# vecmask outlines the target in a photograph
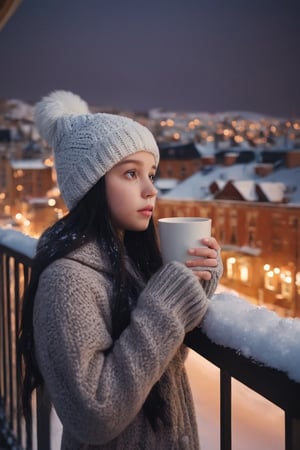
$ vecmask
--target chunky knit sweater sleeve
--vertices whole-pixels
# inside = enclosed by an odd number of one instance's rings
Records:
[[[63,259],[55,262],[44,271],[40,279],[35,301],[34,318],[34,331],[37,359],[53,403],[65,429],[79,441],[95,445],[103,445],[118,436],[133,420],[140,410],[152,387],[160,378],[183,342],[185,334],[199,324],[207,308],[208,300],[201,285],[191,271],[181,264],[174,262],[168,264],[152,277],[140,295],[136,306],[132,313],[129,326],[123,331],[118,340],[113,343],[111,336],[110,300],[111,282],[108,277],[74,261]]]

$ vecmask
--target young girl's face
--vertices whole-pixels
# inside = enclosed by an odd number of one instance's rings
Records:
[[[147,229],[150,220],[154,209],[157,193],[157,191],[153,184],[157,168],[152,154],[144,151],[139,151],[125,158],[117,164],[105,175],[106,191],[108,205],[113,220],[120,230],[141,231]]]

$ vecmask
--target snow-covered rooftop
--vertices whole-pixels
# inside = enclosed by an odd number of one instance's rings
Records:
[[[255,189],[255,185],[253,181],[251,180],[237,180],[239,181],[234,181],[233,183],[237,190],[242,194],[244,199],[247,201],[257,201],[258,199]]]
[[[283,200],[285,193],[286,187],[285,183],[281,182],[265,181],[267,182],[259,182],[258,184],[260,188],[269,200],[269,201],[274,202],[280,202]]]
[[[47,167],[42,159],[19,159],[17,160],[10,160],[10,162],[12,169],[17,170],[21,169],[25,170],[29,170],[45,169],[50,167],[48,165]]]
[[[228,180],[234,181],[238,185],[240,189],[244,186],[247,197],[255,199],[254,192],[252,191],[254,183],[259,184],[263,190],[267,190],[267,195],[271,201],[278,201],[278,197],[283,188],[288,190],[289,204],[300,204],[300,167],[290,168],[279,168],[264,177],[257,175],[255,171],[256,162],[252,162],[245,164],[235,164],[231,166],[222,166],[218,165],[210,167],[210,170],[200,171],[183,181],[179,183],[171,190],[164,194],[160,194],[160,198],[167,199],[192,200],[210,200],[214,198],[208,187],[214,182],[221,182],[222,186]],[[246,183],[252,181],[252,188],[250,183]],[[266,184],[271,182],[275,184]]]

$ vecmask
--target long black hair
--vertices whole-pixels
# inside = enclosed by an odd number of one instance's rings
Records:
[[[23,304],[18,345],[19,353],[19,362],[22,372],[22,400],[23,414],[25,419],[28,439],[28,449],[31,445],[32,414],[31,407],[31,397],[34,390],[43,386],[44,381],[36,361],[33,328],[33,320],[34,300],[40,275],[50,263],[66,255],[90,241],[96,241],[100,247],[105,249],[108,256],[115,275],[114,284],[112,312],[112,326],[113,340],[117,339],[129,323],[131,305],[136,301],[139,294],[139,288],[136,281],[128,272],[125,265],[125,255],[129,256],[136,269],[146,282],[158,270],[162,262],[152,218],[147,229],[140,232],[126,231],[122,239],[111,219],[106,199],[105,177],[102,177],[77,205],[65,216],[44,232],[38,243],[36,255],[33,262],[30,279],[23,297]],[[157,382],[153,387],[144,404],[144,411],[153,428],[156,428],[158,418],[165,422],[164,403],[159,391],[159,386]]]

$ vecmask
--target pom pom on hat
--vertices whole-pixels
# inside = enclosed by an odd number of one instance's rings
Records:
[[[43,98],[35,107],[35,120],[39,133],[53,147],[58,186],[68,208],[72,209],[97,182],[107,172],[116,164],[128,156],[139,151],[144,151],[152,154],[156,165],[159,161],[159,149],[152,133],[143,125],[127,117],[112,114],[100,113],[94,114],[90,113],[86,102],[77,95],[67,91],[55,91]]]
[[[55,91],[48,96],[44,97],[35,107],[35,121],[41,135],[50,145],[54,145],[57,134],[57,120],[66,115],[72,115],[89,114],[89,109],[87,103],[77,95],[71,92],[62,90],[60,91]]]

